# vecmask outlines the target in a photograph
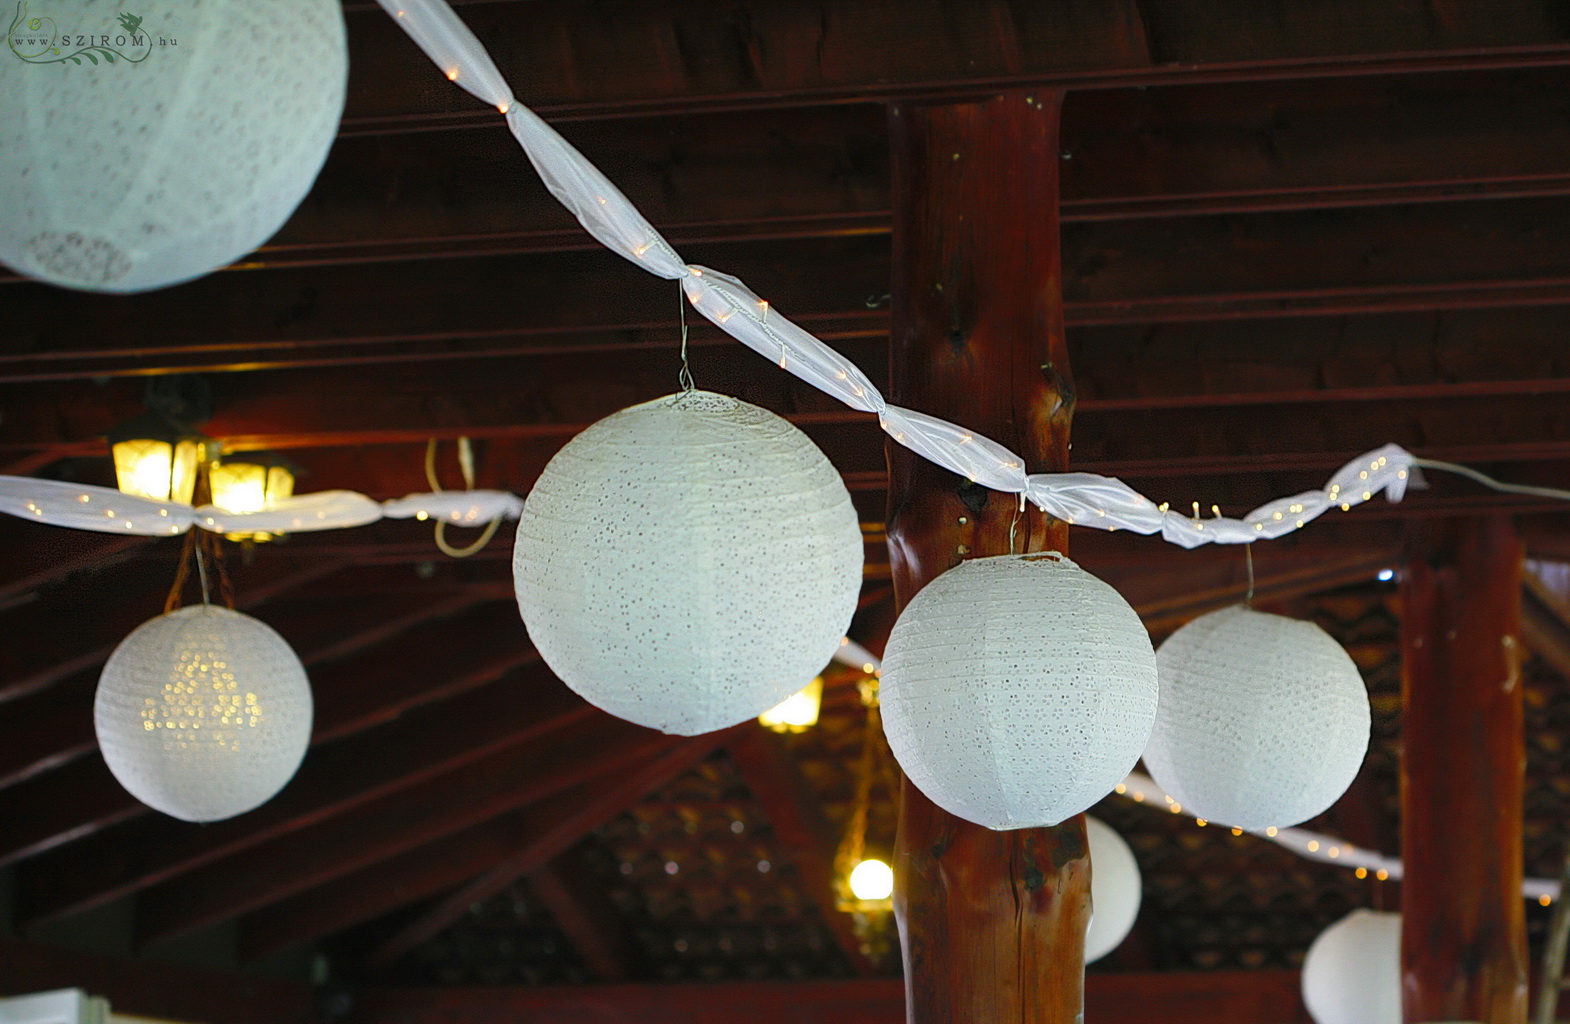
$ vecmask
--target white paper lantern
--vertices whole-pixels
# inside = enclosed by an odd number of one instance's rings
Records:
[[[255,808],[275,795],[296,773],[308,745],[312,721],[312,698],[305,670],[287,643],[271,627],[246,615],[218,606],[189,606],[151,620],[130,634],[114,651],[103,670],[95,701],[95,725],[102,754],[118,781],[139,801],[174,817],[197,822],[222,820]]]
[[[1054,824],[1084,810],[1110,792],[1136,763],[1149,735],[1157,705],[1156,667],[1150,640],[1137,614],[1111,587],[1056,553],[982,558],[963,562],[927,585],[904,609],[891,635],[883,665],[881,696],[883,720],[891,748],[910,780],[933,801],[953,814],[993,829],[1009,829]]]
[[[513,566],[519,606],[531,639],[552,671],[585,699],[616,716],[669,733],[694,736],[757,717],[806,685],[828,663],[850,623],[860,590],[863,554],[858,518],[838,472],[803,432],[766,410],[728,397],[702,391],[662,398],[608,416],[573,439],[551,460],[526,500],[518,529]]]
[[[1096,961],[1116,949],[1127,936],[1135,924],[1142,901],[1142,876],[1132,850],[1117,832],[1096,818],[1087,816],[1086,822],[1091,864],[1092,919],[1086,936],[1085,963]]]
[[[1358,909],[1323,931],[1311,945],[1302,968],[1302,988],[1304,1001],[1316,1024],[1401,1024],[1400,946],[1402,923],[1401,914]]]
[[[1161,706],[1144,760],[1151,777],[1192,814],[1221,824],[1248,829],[1295,825],[1320,813],[1333,804],[1354,780],[1366,752],[1371,729],[1367,691],[1355,664],[1339,644],[1315,624],[1235,606],[1194,619],[1171,636],[1156,654],[1161,678]]]
[[[248,3],[166,0],[129,10],[102,0],[29,0],[0,52],[0,92],[7,111],[0,124],[0,261],[20,273],[59,285],[95,291],[132,292],[166,286],[208,273],[255,249],[275,233],[302,200],[320,170],[343,112],[347,71],[345,29],[339,0],[262,0]]]

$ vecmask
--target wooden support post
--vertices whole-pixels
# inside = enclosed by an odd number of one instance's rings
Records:
[[[891,401],[961,423],[1022,453],[1031,472],[1065,469],[1073,401],[1063,326],[1058,209],[1058,131],[1061,94],[1048,90],[1014,90],[968,103],[894,105],[890,117],[895,193],[892,292]],[[896,856],[896,905],[904,954],[908,1020],[914,1024],[966,1024],[1006,1020],[1018,1024],[1076,1024],[1083,1006],[1083,942],[1089,914],[1089,863],[1082,815],[1055,828],[994,832],[943,812],[907,782],[902,793]],[[1013,495],[992,494],[891,444],[888,537],[897,601],[901,609],[921,587],[966,557],[1006,554],[1017,506]],[[1067,527],[1031,511],[1019,520],[1020,550],[1066,550]]]
[[[1508,519],[1439,522],[1413,532],[1403,584],[1403,671],[1402,850],[1404,855],[1402,965],[1404,1019],[1409,1022],[1465,1020],[1494,1024],[1525,1024],[1527,1008],[1528,968],[1521,883],[1524,774],[1523,695],[1519,670],[1521,655],[1521,546]]]

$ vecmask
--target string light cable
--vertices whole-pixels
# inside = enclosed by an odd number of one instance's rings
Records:
[[[495,516],[486,523],[480,536],[468,546],[456,547],[447,541],[445,533],[449,519],[438,517],[433,531],[435,543],[440,551],[452,558],[467,558],[484,549],[492,539],[505,516],[504,512]],[[465,492],[473,492],[475,479],[473,452],[469,439],[465,436],[458,439],[458,459],[465,486]],[[443,493],[436,470],[436,459],[439,443],[435,437],[428,441],[424,463],[426,478],[433,493]]]

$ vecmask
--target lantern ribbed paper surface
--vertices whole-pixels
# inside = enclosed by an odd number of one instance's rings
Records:
[[[129,12],[104,0],[29,0],[3,16],[11,31],[0,54],[0,89],[7,111],[0,127],[0,262],[42,281],[89,290],[131,292],[166,286],[208,273],[255,249],[275,233],[308,192],[325,158],[343,110],[347,71],[345,28],[338,0],[260,0],[252,3],[163,0]]]
[[[264,622],[218,606],[190,606],[149,621],[130,634],[112,654],[103,671],[95,702],[95,725],[102,752],[113,774],[132,795],[155,810],[189,821],[216,821],[251,810],[271,798],[293,777],[307,749],[312,725],[312,698],[304,667],[286,642]]]
[[[753,719],[801,689],[830,661],[854,613],[861,584],[862,543],[857,516],[839,474],[806,435],[775,414],[732,398],[702,391],[663,398],[610,415],[574,438],[551,460],[525,502],[515,546],[514,573],[520,610],[534,644],[555,673],[586,700],[619,717],[669,733],[693,736]]]
[[[1401,1024],[1400,948],[1402,924],[1401,914],[1358,909],[1323,931],[1311,945],[1303,965],[1302,988],[1305,1003],[1316,1024]]]
[[[964,562],[925,586],[905,608],[893,630],[884,660],[881,693],[883,720],[892,751],[913,783],[947,811],[990,828],[1007,829],[1053,824],[1082,811],[1110,792],[1136,763],[1150,733],[1157,705],[1156,667],[1150,641],[1138,616],[1114,589],[1058,554],[987,557]]]
[[[1317,625],[1235,606],[1194,619],[1171,636],[1156,655],[1162,679],[1160,708],[1144,761],[1151,777],[1191,813],[1218,823],[1248,829],[1295,825],[1328,809],[1352,783],[1366,752],[1371,730],[1366,686],[1348,654]]]
[[[1142,902],[1142,876],[1132,850],[1117,832],[1096,818],[1087,816],[1086,822],[1091,861],[1092,919],[1086,936],[1085,959],[1087,963],[1100,959],[1118,947],[1133,928]]]

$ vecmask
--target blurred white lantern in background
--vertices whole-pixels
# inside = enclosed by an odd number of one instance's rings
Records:
[[[1085,962],[1089,963],[1099,959],[1117,948],[1134,927],[1142,901],[1142,876],[1132,850],[1117,832],[1096,818],[1087,816],[1086,822],[1091,864],[1092,919],[1086,937]]]
[[[1324,930],[1312,943],[1302,968],[1303,999],[1316,1024],[1401,1024],[1400,946],[1402,923],[1401,914],[1358,909]]]
[[[278,231],[309,191],[335,136],[344,105],[347,75],[345,26],[339,0],[267,0],[253,3],[162,0],[131,13],[112,4],[77,0],[26,0],[0,54],[0,93],[7,109],[0,130],[0,261],[20,273],[58,285],[95,291],[134,292],[167,286],[209,273],[256,249]]]
[[[1114,589],[1057,553],[985,557],[966,561],[933,580],[908,603],[894,628],[884,658],[881,691],[883,721],[892,751],[911,781],[939,806],[970,821],[998,830],[1055,824],[1090,807],[1114,788],[1136,763],[1149,736],[1157,705],[1156,665],[1149,638],[1137,614]]]
[[[200,605],[183,608],[144,623],[116,648],[104,668],[95,699],[95,727],[104,758],[118,781],[138,800],[173,817],[200,822],[222,820],[252,809],[274,796],[295,775],[310,741],[313,702],[305,670],[288,644],[265,623],[223,607]]]
[[[1313,623],[1258,612],[1239,605],[1196,618],[1173,634],[1157,652],[1161,689],[1160,707],[1144,760],[1152,779],[1191,813],[1215,823],[1248,829],[1291,826],[1309,819],[1330,807],[1354,780],[1366,753],[1371,729],[1367,689],[1355,664],[1335,640]]]
[[[862,581],[863,546],[858,518],[839,473],[803,432],[764,409],[721,395],[701,391],[662,398],[610,415],[571,440],[548,464],[524,504],[515,547],[514,574],[519,606],[531,639],[555,674],[586,700],[618,717],[669,733],[694,736],[760,716],[799,690],[832,659],[854,615]]]

